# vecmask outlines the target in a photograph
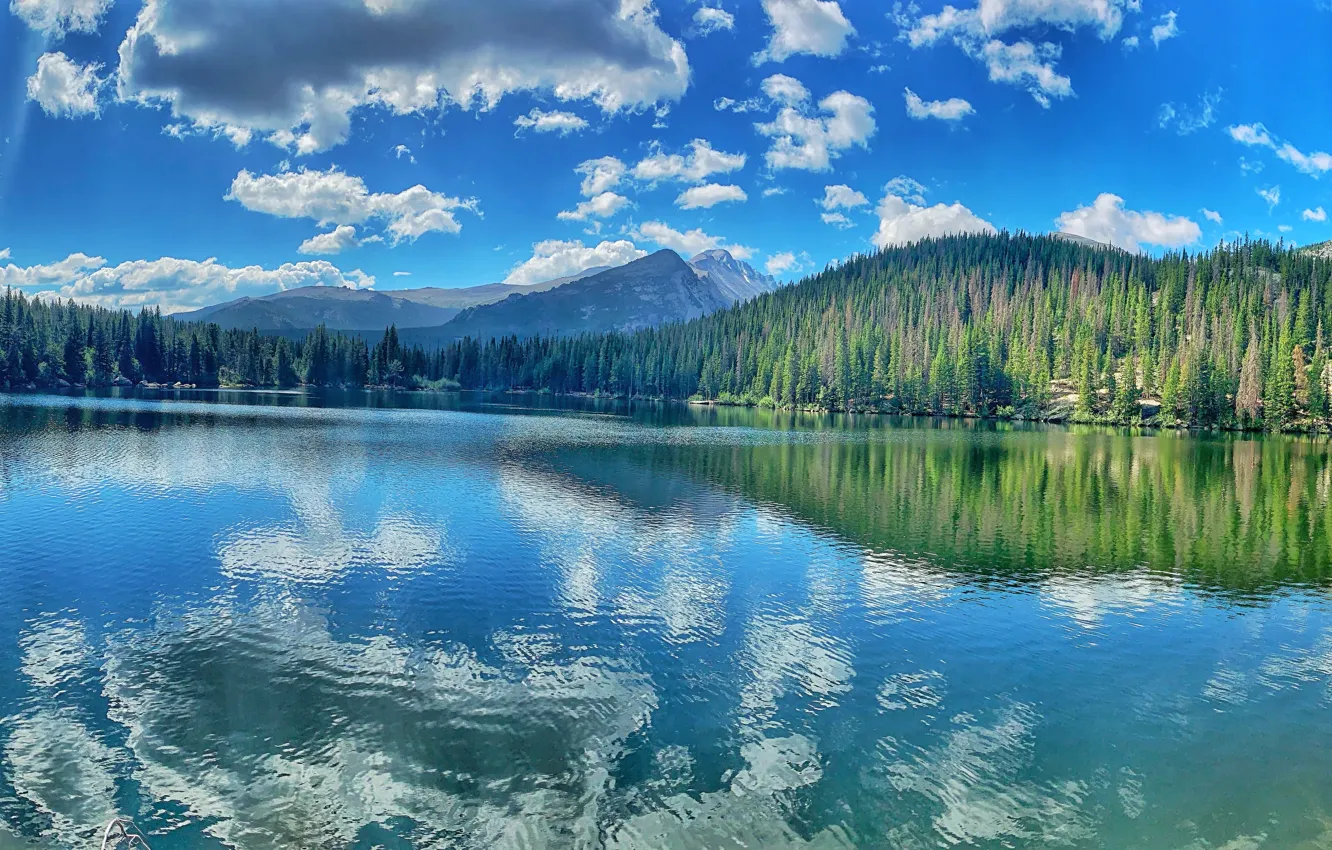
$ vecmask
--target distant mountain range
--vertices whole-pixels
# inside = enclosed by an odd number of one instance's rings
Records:
[[[394,323],[400,328],[439,326],[449,321],[465,309],[502,300],[510,296],[545,291],[608,269],[604,266],[587,269],[575,275],[529,285],[496,283],[464,288],[422,288],[381,292],[373,290],[315,286],[297,288],[259,297],[246,297],[184,313],[176,314],[175,318],[186,321],[210,321],[226,329],[257,330],[265,332],[307,331],[321,325],[331,329],[350,331],[381,331]]]
[[[256,298],[243,298],[175,316],[186,321],[210,321],[223,327],[274,333],[302,332],[323,325],[332,330],[374,333],[396,324],[404,343],[435,344],[463,337],[555,335],[635,329],[695,318],[777,288],[777,281],[719,249],[703,252],[688,263],[667,249],[616,268],[594,267],[570,276],[525,286],[499,283],[466,288],[424,288],[380,292],[333,287],[303,287]]]

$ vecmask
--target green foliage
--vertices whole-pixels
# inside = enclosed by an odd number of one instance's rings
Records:
[[[173,320],[151,309],[135,314],[36,300],[10,291],[0,312],[0,384],[110,383],[117,378],[205,385],[431,386],[699,400],[777,407],[963,416],[1072,417],[1092,421],[1139,422],[1142,402],[1160,401],[1160,424],[1284,428],[1324,423],[1329,413],[1329,364],[1322,331],[1332,317],[1332,262],[1285,247],[1247,239],[1198,255],[1175,254],[1154,258],[1047,237],[1002,234],[947,237],[858,257],[794,285],[696,320],[634,332],[543,338],[462,339],[435,351],[402,344],[393,326],[371,347],[361,338],[317,328],[301,342]]]
[[[698,320],[627,334],[594,334],[558,339],[461,340],[440,354],[443,373],[470,389],[537,389],[557,392],[704,400],[769,399],[777,407],[993,417],[1001,408],[1029,418],[1052,415],[1070,392],[1075,419],[1140,422],[1140,399],[1161,402],[1161,422],[1224,427],[1285,427],[1326,410],[1326,384],[1315,386],[1325,352],[1309,357],[1332,310],[1332,263],[1262,241],[1243,241],[1196,256],[1177,254],[1154,258],[1047,237],[1002,234],[947,237],[856,258],[805,281]],[[1297,345],[1305,352],[1306,366],[1294,365]],[[1310,373],[1297,387],[1296,368]]]

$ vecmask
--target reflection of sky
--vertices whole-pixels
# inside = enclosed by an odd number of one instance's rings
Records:
[[[1038,583],[991,585],[891,551],[865,551],[781,513],[684,476],[641,475],[638,428],[604,420],[308,411],[251,422],[197,418],[164,427],[27,434],[7,457],[6,517],[20,517],[33,534],[0,534],[0,632],[14,681],[0,685],[0,816],[24,833],[77,846],[115,811],[148,820],[161,850],[193,845],[198,830],[238,848],[372,844],[374,823],[422,846],[627,848],[1044,846],[1283,847],[1319,840],[1332,791],[1321,754],[1332,747],[1332,617],[1317,597],[1299,596],[1232,608],[1158,577],[1056,575]],[[718,429],[651,433],[644,442],[724,440]],[[87,548],[104,557],[53,580]]]

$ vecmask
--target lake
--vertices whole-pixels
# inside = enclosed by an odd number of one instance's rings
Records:
[[[107,818],[132,816],[156,848],[847,848],[1042,847],[1242,850],[1332,847],[1332,470],[1328,441],[845,417],[501,397],[164,393],[158,398],[0,396],[0,848],[88,847]]]

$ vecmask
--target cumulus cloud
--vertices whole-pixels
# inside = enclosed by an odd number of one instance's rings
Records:
[[[869,202],[865,195],[844,184],[825,186],[825,195],[818,203],[824,210],[853,209],[867,205]]]
[[[269,175],[254,175],[244,170],[238,173],[225,198],[239,203],[247,209],[283,218],[310,218],[322,226],[360,224],[373,219],[384,221],[390,239],[395,245],[405,240],[413,241],[428,232],[458,233],[462,228],[454,213],[460,210],[477,211],[477,200],[448,197],[418,185],[398,193],[370,193],[362,179],[331,167],[328,171],[302,169]]]
[[[773,144],[765,155],[766,164],[773,169],[791,168],[818,171],[828,170],[831,160],[853,146],[867,147],[876,129],[872,106],[866,99],[844,91],[837,91],[818,102],[819,114],[811,114],[807,102],[787,102],[772,122],[755,124],[757,131],[773,139]]]
[[[709,183],[689,188],[676,198],[675,204],[682,209],[710,208],[721,203],[747,201],[748,197],[746,192],[738,186]]]
[[[607,218],[612,216],[629,204],[629,199],[610,190],[596,195],[585,201],[578,203],[575,209],[558,212],[557,218],[561,220],[584,221],[590,218]]]
[[[298,248],[298,252],[302,254],[329,255],[339,254],[344,250],[355,247],[359,244],[357,239],[355,227],[349,225],[340,225],[332,231],[318,235],[304,241]]]
[[[761,87],[766,96],[773,101],[790,106],[798,106],[807,102],[810,98],[810,91],[798,80],[785,74],[773,74],[762,81]]]
[[[687,257],[691,257],[701,252],[720,248],[728,251],[734,257],[741,260],[749,258],[753,253],[752,249],[744,246],[728,244],[724,238],[710,235],[699,229],[680,232],[659,221],[650,221],[639,226],[633,234],[635,238],[651,242],[665,248],[669,248]]]
[[[689,155],[666,154],[659,150],[635,165],[632,173],[636,179],[650,183],[669,181],[700,183],[713,175],[732,172],[743,168],[747,161],[747,156],[742,153],[731,154],[713,149],[709,142],[703,139],[695,139],[690,144]]]
[[[1063,232],[1110,244],[1128,251],[1141,251],[1143,245],[1171,248],[1178,248],[1197,242],[1201,237],[1201,228],[1189,218],[1181,216],[1168,216],[1155,212],[1141,212],[1125,209],[1123,198],[1110,193],[1101,193],[1092,204],[1061,214],[1056,221],[1057,228]]]
[[[807,267],[809,260],[808,254],[803,254],[798,257],[792,252],[788,251],[773,255],[765,262],[765,271],[776,278],[788,273],[798,272]]]
[[[760,98],[754,97],[741,100],[723,96],[716,99],[713,104],[715,111],[730,111],[740,113],[762,110],[766,103]]]
[[[1328,218],[1326,210],[1321,206],[1314,209],[1305,209],[1302,214],[1303,220],[1313,222],[1326,222]]]
[[[1132,0],[981,0],[976,7],[962,9],[946,4],[941,12],[917,16],[899,11],[893,15],[902,32],[902,37],[913,49],[933,45],[942,40],[950,41],[970,57],[985,64],[991,81],[1024,86],[1041,105],[1049,107],[1051,98],[1064,98],[1072,93],[1071,80],[1055,71],[1054,64],[1062,54],[1061,46],[1048,42],[1038,45],[1026,40],[1008,44],[996,37],[1010,31],[1041,28],[1074,32],[1084,27],[1094,29],[1102,40],[1109,40],[1121,31],[1127,11],[1140,11],[1140,5]],[[1136,38],[1125,39],[1125,47],[1136,47]]]
[[[1122,46],[1127,50],[1136,50],[1140,45],[1140,40],[1137,35],[1127,37],[1122,40]]]
[[[847,229],[854,226],[854,222],[846,215],[840,212],[826,212],[821,214],[821,220],[825,223],[838,227],[840,229]]]
[[[881,223],[871,242],[879,249],[909,244],[928,238],[967,233],[995,233],[996,228],[959,203],[926,206],[923,198],[924,188],[920,183],[902,175],[885,185],[885,193],[876,210]]]
[[[211,258],[202,262],[172,258],[129,261],[110,267],[104,258],[77,253],[50,265],[0,267],[0,287],[13,286],[43,297],[57,297],[110,308],[137,308],[157,305],[167,312],[178,312],[245,295],[259,295],[304,286],[374,287],[375,278],[357,269],[346,272],[324,260],[287,263],[273,270],[255,266],[231,269]]]
[[[264,3],[221,3],[216,0],[147,0],[119,49],[119,95],[125,99],[168,104],[174,115],[204,127],[231,126],[267,133],[272,141],[309,153],[328,149],[347,140],[353,112],[367,106],[382,106],[398,114],[420,113],[449,106],[492,108],[509,92],[546,91],[561,101],[590,100],[609,113],[680,99],[689,84],[690,71],[684,47],[659,28],[655,8],[646,0],[491,0],[475,3],[441,3],[410,0],[339,0],[274,0]]]
[[[619,185],[627,170],[625,164],[615,157],[608,156],[584,161],[574,170],[583,177],[580,187],[581,192],[586,198],[601,194]]]
[[[393,152],[395,155],[395,159],[402,159],[405,155],[411,164],[416,165],[416,160],[411,149],[404,144],[398,144],[393,148]]]
[[[589,122],[577,115],[569,112],[559,111],[544,111],[539,108],[534,108],[526,115],[522,115],[515,119],[514,123],[519,130],[530,129],[539,133],[557,133],[562,136],[581,131],[589,127]]]
[[[587,247],[580,241],[546,240],[533,245],[533,256],[515,267],[506,278],[505,283],[520,285],[529,285],[576,274],[586,269],[599,266],[619,266],[648,255],[628,240],[604,241],[593,247]]]
[[[693,17],[697,34],[702,35],[708,35],[720,31],[734,29],[735,19],[733,15],[718,7],[705,7],[698,8]]]
[[[957,121],[976,111],[967,100],[955,97],[944,101],[925,101],[909,88],[904,91],[907,113],[912,119],[923,120],[929,118],[934,118],[947,121]]]
[[[1177,22],[1178,14],[1174,11],[1170,11],[1161,16],[1159,23],[1152,28],[1151,37],[1154,45],[1159,47],[1161,42],[1176,37],[1179,33]]]
[[[9,9],[32,29],[54,39],[60,38],[68,32],[92,33],[97,30],[103,17],[112,4],[113,0],[10,0]]]
[[[36,102],[45,113],[54,117],[77,117],[87,115],[95,115],[99,112],[98,93],[105,81],[97,73],[101,66],[96,64],[79,65],[62,52],[43,54],[39,59],[37,70],[27,81],[27,98]]]
[[[1062,49],[1057,45],[1047,42],[1037,46],[1028,41],[1006,44],[997,40],[990,40],[979,49],[979,56],[987,66],[990,81],[1007,83],[1024,87],[1041,106],[1049,108],[1052,98],[1064,98],[1070,96],[1073,92],[1070,78],[1057,72],[1053,63],[1062,55]]]
[[[932,44],[943,37],[991,37],[1012,30],[1045,26],[1072,32],[1084,27],[1094,28],[1103,41],[1113,38],[1123,26],[1125,10],[1136,10],[1137,6],[1124,0],[981,0],[976,8],[960,9],[947,4],[941,12],[913,19],[898,15],[898,22],[904,29],[904,38],[914,47]]]
[[[1205,208],[1201,210],[1206,219],[1218,225],[1224,224],[1222,216],[1219,212]]]
[[[796,53],[827,57],[839,56],[845,49],[848,36],[855,34],[856,30],[847,19],[836,0],[763,0],[762,5],[773,30],[767,47],[754,57],[756,62],[770,61],[781,62]]]
[[[1257,194],[1269,205],[1269,211],[1275,208],[1280,203],[1281,197],[1281,190],[1279,185],[1275,185],[1264,189],[1260,188],[1256,190]]]

